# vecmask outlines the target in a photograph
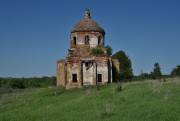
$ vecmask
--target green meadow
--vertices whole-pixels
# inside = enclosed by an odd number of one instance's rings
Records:
[[[122,84],[116,83],[106,85],[94,86],[89,86],[78,89],[73,89],[67,90],[63,87],[56,87],[38,88],[15,90],[7,90],[1,89],[0,96],[0,121],[180,121],[180,79],[176,78],[172,78],[162,81],[156,80],[142,81],[123,83]]]

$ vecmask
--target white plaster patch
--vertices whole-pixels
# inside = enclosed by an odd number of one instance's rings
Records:
[[[102,74],[102,82],[106,83],[107,81],[108,83],[108,70],[107,66],[102,66],[104,67],[97,67],[97,74]]]
[[[83,85],[89,85],[93,84],[93,66],[87,67],[86,68],[85,63],[83,63]]]
[[[98,45],[98,38],[96,37],[92,37],[90,40],[90,47],[92,48],[93,47],[97,47]]]

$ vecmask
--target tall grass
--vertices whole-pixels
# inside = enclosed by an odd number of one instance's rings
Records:
[[[179,80],[173,81],[167,81],[165,82],[156,81],[125,83],[121,85],[122,90],[119,92],[117,91],[118,85],[113,84],[101,86],[99,91],[96,86],[87,87],[80,89],[76,89],[66,90],[62,87],[40,88],[24,91],[26,92],[6,93],[7,94],[0,93],[0,121],[99,121],[103,120],[108,121],[176,121],[180,120],[180,102],[180,85]]]

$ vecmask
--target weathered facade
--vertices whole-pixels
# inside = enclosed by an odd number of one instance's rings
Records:
[[[91,20],[90,12],[87,8],[85,11],[85,18],[84,18],[79,22],[78,22],[72,30],[70,36],[70,48],[67,56],[65,60],[58,60],[57,63],[57,85],[65,85],[69,87],[69,88],[74,87],[81,87],[84,85],[89,85],[104,84],[110,82],[112,82],[112,63],[116,63],[115,66],[119,68],[119,64],[116,60],[112,60],[110,55],[107,54],[107,50],[104,46],[105,40],[105,33],[104,29],[97,24],[92,18]],[[104,54],[94,55],[92,52],[93,49],[97,49],[102,51],[103,53]]]

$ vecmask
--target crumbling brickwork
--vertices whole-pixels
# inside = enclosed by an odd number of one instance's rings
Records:
[[[57,63],[57,85],[65,85],[66,83],[65,79],[66,80],[65,78],[66,76],[66,72],[65,68],[66,70],[65,66],[66,68],[65,61],[66,60],[58,60]]]
[[[81,87],[85,85],[89,85],[104,84],[110,82],[112,82],[112,64],[115,64],[117,68],[119,66],[118,65],[116,61],[112,61],[111,56],[107,54],[107,50],[104,46],[104,42],[105,32],[95,21],[91,19],[90,15],[90,11],[87,9],[85,12],[85,18],[78,22],[72,30],[71,32],[70,39],[70,47],[69,51],[65,60],[61,60],[57,61],[57,85],[65,85],[69,88],[76,87]],[[98,55],[92,55],[91,53],[93,48],[99,48],[104,51],[103,55],[102,53]]]

